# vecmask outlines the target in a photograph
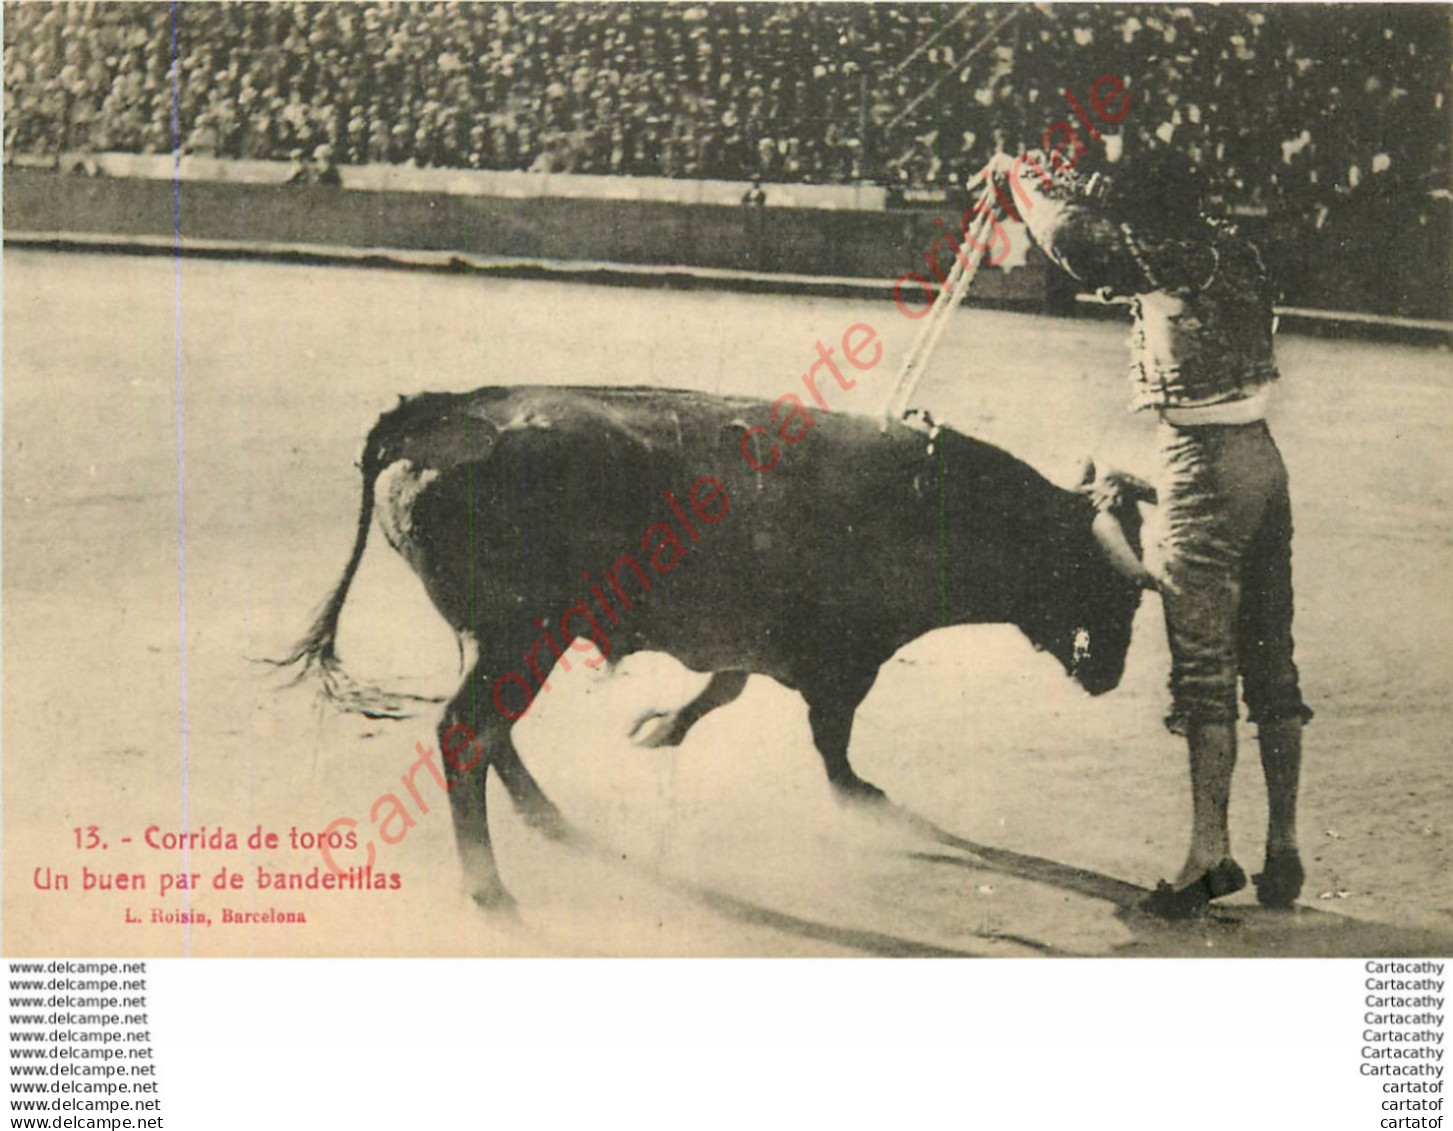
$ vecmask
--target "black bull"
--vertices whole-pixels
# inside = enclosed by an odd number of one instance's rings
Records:
[[[513,748],[510,734],[560,655],[563,666],[647,650],[669,653],[691,669],[716,673],[705,692],[656,729],[656,742],[676,743],[702,714],[737,697],[750,672],[766,674],[803,695],[828,778],[842,795],[882,796],[852,771],[847,755],[854,714],[889,657],[933,628],[970,623],[1012,623],[1094,695],[1115,688],[1122,674],[1140,588],[1109,563],[1100,518],[1084,492],[1062,489],[1002,450],[944,428],[936,433],[853,415],[822,412],[775,424],[769,402],[662,389],[489,387],[466,394],[427,394],[405,400],[373,428],[362,455],[363,495],[353,556],[309,633],[286,662],[320,668],[331,693],[347,686],[334,650],[338,617],[365,546],[375,504],[388,539],[418,573],[432,601],[476,659],[438,725],[457,837],[471,891],[485,905],[509,900],[495,869],[485,809],[485,769],[492,764],[520,810],[542,829],[564,827]],[[1123,493],[1111,512],[1137,550],[1141,520],[1133,498]],[[353,706],[388,714],[364,695]]]

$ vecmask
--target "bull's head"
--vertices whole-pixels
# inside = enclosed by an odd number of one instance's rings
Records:
[[[1149,585],[1149,575],[1141,562],[1141,519],[1138,502],[1156,502],[1154,487],[1132,476],[1114,471],[1097,477],[1093,465],[1087,463],[1080,493],[1086,509],[1081,521],[1089,523],[1089,538],[1082,553],[1077,555],[1067,583],[1064,603],[1056,602],[1062,620],[1051,628],[1043,645],[1059,659],[1069,674],[1090,694],[1099,695],[1116,688],[1123,674],[1134,620],[1142,590]]]

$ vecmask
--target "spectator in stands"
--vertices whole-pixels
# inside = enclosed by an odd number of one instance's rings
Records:
[[[751,177],[751,186],[743,195],[741,199],[742,205],[751,209],[759,209],[765,206],[766,200],[766,194],[762,186],[762,175],[753,173]]]
[[[342,177],[334,157],[333,147],[326,143],[318,146],[314,152],[312,168],[313,177],[311,182],[320,185],[337,187],[342,185]]]

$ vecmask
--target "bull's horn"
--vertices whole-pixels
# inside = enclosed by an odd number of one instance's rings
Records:
[[[1119,520],[1110,511],[1099,511],[1092,522],[1092,533],[1112,567],[1125,578],[1141,585],[1147,585],[1151,576],[1132,547]]]

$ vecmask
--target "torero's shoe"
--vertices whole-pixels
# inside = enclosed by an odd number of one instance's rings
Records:
[[[1305,873],[1298,851],[1293,848],[1267,853],[1263,872],[1253,876],[1258,902],[1264,907],[1276,909],[1291,908],[1300,894],[1305,878]]]
[[[1140,911],[1168,920],[1178,920],[1190,918],[1205,912],[1213,899],[1231,894],[1244,888],[1247,882],[1246,874],[1233,859],[1227,857],[1190,884],[1177,888],[1165,881],[1160,881],[1155,890],[1139,902],[1137,906]]]

